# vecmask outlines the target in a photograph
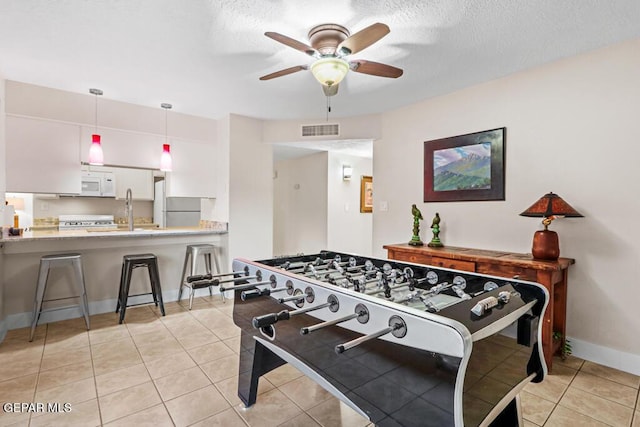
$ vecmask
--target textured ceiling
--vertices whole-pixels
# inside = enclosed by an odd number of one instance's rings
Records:
[[[106,98],[159,108],[160,102],[170,102],[178,112],[216,118],[232,113],[267,119],[326,118],[326,99],[310,72],[305,71],[268,81],[259,81],[257,77],[283,68],[310,63],[312,58],[263,36],[265,31],[275,31],[307,43],[307,31],[315,25],[328,22],[344,25],[353,33],[377,21],[388,24],[392,33],[352,58],[384,62],[404,69],[404,75],[396,80],[350,72],[331,101],[333,118],[385,111],[554,60],[640,36],[640,1],[636,0],[357,0],[348,1],[330,0],[228,0],[0,0],[0,74],[9,79],[86,94],[91,86],[102,89]]]

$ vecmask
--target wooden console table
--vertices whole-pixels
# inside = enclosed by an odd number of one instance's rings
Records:
[[[536,282],[546,287],[549,293],[550,299],[544,315],[542,330],[542,347],[548,369],[552,369],[552,357],[563,348],[566,334],[566,318],[567,284],[568,267],[576,262],[572,258],[560,258],[556,261],[543,261],[533,259],[531,254],[525,254],[457,247],[447,247],[433,248],[426,246],[417,247],[406,244],[393,244],[383,246],[388,252],[388,258],[396,260],[498,276]],[[561,339],[553,340],[553,332],[560,333]]]

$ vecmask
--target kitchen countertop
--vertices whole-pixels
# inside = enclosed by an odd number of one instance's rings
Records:
[[[25,242],[30,241],[53,240],[76,239],[96,238],[151,237],[165,237],[174,236],[226,234],[229,232],[225,231],[195,227],[170,227],[172,228],[154,229],[135,229],[132,231],[127,230],[107,231],[69,230],[64,231],[52,230],[24,232],[22,236],[9,236],[3,232],[0,242],[4,243]]]

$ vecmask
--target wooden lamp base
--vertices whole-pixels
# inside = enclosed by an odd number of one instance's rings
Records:
[[[533,238],[532,252],[533,258],[544,260],[557,260],[560,255],[558,234],[552,230],[544,230],[536,231]]]

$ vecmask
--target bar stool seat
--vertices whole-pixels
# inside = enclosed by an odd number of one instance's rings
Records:
[[[80,307],[88,330],[90,329],[90,325],[88,303],[84,278],[81,254],[77,253],[67,253],[65,254],[54,254],[41,257],[40,262],[38,278],[36,289],[30,335],[29,341],[33,341],[35,331],[39,318],[43,312],[65,309],[76,306],[58,307],[44,310],[42,308],[44,302],[61,300],[73,298],[79,298],[80,302],[77,306]],[[46,288],[50,269],[65,266],[72,266],[76,286],[79,294],[70,296],[51,299],[45,299]]]
[[[215,265],[215,272],[220,274],[220,268],[217,247],[211,244],[194,244],[187,245],[178,296],[178,301],[180,301],[184,287],[190,288],[189,301],[189,310],[191,310],[195,291],[198,287],[187,281],[187,277],[194,275],[197,271],[199,257],[203,256],[206,274],[212,275],[212,258]],[[222,300],[225,300],[224,293],[220,292]],[[210,295],[212,295],[212,287],[208,286]]]
[[[120,313],[119,321],[120,325],[124,319],[127,307],[142,305],[153,303],[160,308],[162,316],[166,316],[162,296],[162,292],[159,274],[157,258],[155,254],[146,253],[148,254],[140,254],[124,255],[123,260],[120,283],[119,295],[116,309],[116,313]],[[133,295],[129,295],[132,273],[134,269],[141,267],[147,268],[149,276],[151,288],[151,292]],[[134,304],[128,304],[128,300],[129,296],[143,296],[145,295],[152,295],[154,301]]]

